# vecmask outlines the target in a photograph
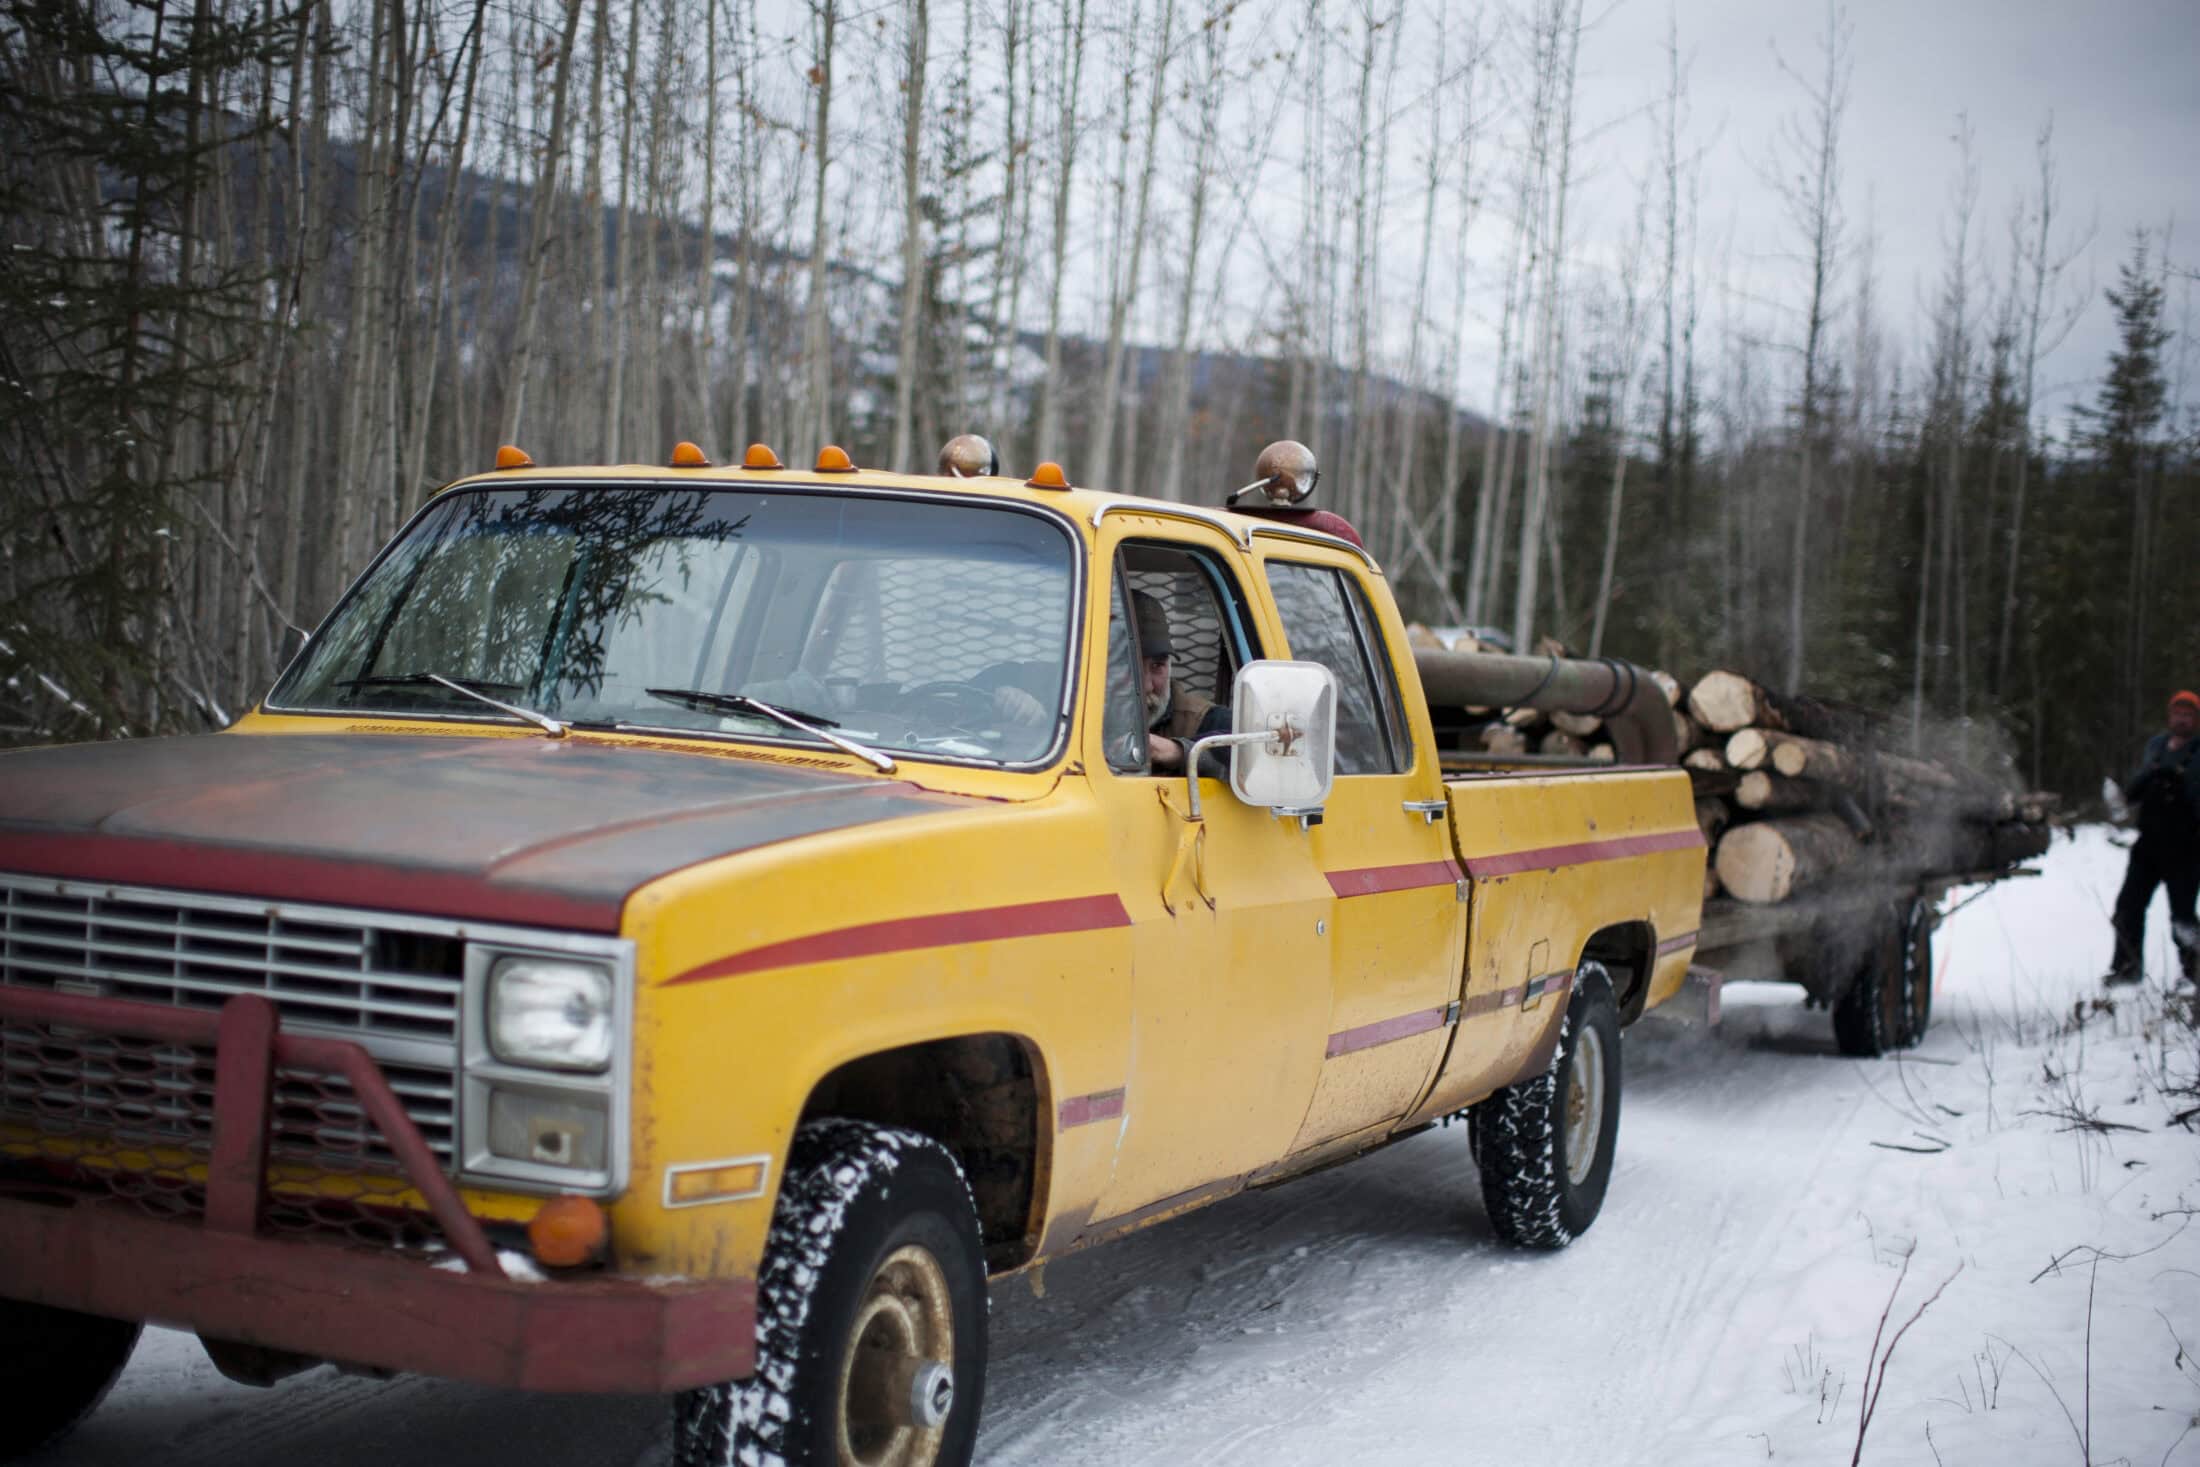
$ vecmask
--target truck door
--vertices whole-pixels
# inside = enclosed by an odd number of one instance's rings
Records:
[[[1441,782],[1425,708],[1403,707],[1395,656],[1404,645],[1402,627],[1384,625],[1378,605],[1395,621],[1388,596],[1369,596],[1359,568],[1270,557],[1264,560],[1266,578],[1292,658],[1323,663],[1336,677],[1339,690],[1336,779],[1321,824],[1311,832],[1312,851],[1336,902],[1325,944],[1330,981],[1330,1009],[1320,1080],[1293,1149],[1380,1133],[1408,1113],[1433,1076],[1457,1017],[1465,913],[1461,873],[1452,859]]]
[[[1317,1077],[1330,1002],[1323,934],[1334,903],[1299,824],[1239,803],[1222,779],[1201,780],[1202,821],[1190,822],[1184,771],[1157,771],[1147,753],[1152,712],[1140,697],[1140,616],[1164,609],[1170,641],[1169,696],[1227,704],[1235,671],[1247,659],[1281,653],[1264,642],[1232,565],[1240,564],[1219,533],[1156,516],[1110,516],[1103,527],[1091,625],[1107,629],[1103,718],[1087,720],[1086,758],[1095,797],[1103,806],[1123,902],[1133,922],[1133,1025],[1113,1177],[1093,1210],[1098,1224],[1195,1200],[1283,1156],[1304,1116]]]

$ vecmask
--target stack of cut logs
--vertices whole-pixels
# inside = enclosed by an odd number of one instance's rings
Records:
[[[1706,897],[1723,892],[1748,903],[1778,903],[1845,872],[1883,881],[1995,871],[2045,852],[2053,795],[2017,795],[1983,772],[1894,750],[1908,739],[1862,710],[1800,696],[1775,696],[1739,674],[1715,670],[1698,681],[1674,710],[1683,762],[1695,787],[1697,819],[1714,853],[1706,877]]]
[[[1842,875],[1878,883],[2001,870],[2046,851],[2054,795],[2011,793],[2007,781],[1959,763],[1917,757],[1908,730],[1855,706],[1771,693],[1737,672],[1712,671],[1687,688],[1663,671],[1650,671],[1673,708],[1677,749],[1694,786],[1696,815],[1710,849],[1704,896],[1728,895],[1748,903],[1780,903]],[[1614,746],[1598,719],[1589,716],[1520,708],[1463,710],[1473,721],[1457,734],[1467,755],[1615,761]],[[1482,651],[1467,635],[1445,640],[1417,624],[1407,630],[1414,644]],[[1533,648],[1537,655],[1574,655],[1551,638]]]

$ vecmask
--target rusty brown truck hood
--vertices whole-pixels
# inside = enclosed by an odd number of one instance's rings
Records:
[[[614,933],[627,895],[658,876],[705,860],[825,831],[955,808],[965,802],[892,780],[578,739],[440,738],[361,734],[255,736],[221,734],[18,750],[0,756],[0,871]]]

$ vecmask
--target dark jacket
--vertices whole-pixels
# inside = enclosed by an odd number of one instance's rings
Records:
[[[2189,738],[2180,749],[2170,750],[2168,733],[2159,733],[2148,740],[2139,768],[2124,782],[2123,793],[2135,810],[2141,839],[2154,846],[2200,852],[2200,736]]]

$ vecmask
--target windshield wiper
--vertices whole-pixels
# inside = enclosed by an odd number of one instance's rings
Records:
[[[479,687],[511,688],[517,685],[478,679],[456,680],[432,672],[423,671],[405,674],[372,675],[342,680],[338,685],[350,688],[369,686],[416,686],[424,684],[438,685],[487,705],[539,727],[553,738],[566,737],[568,725],[548,715],[494,698],[478,690]]]
[[[744,694],[665,688],[646,688],[644,692],[653,697],[697,709],[761,716],[815,737],[833,746],[867,761],[883,772],[891,772],[897,767],[892,757],[827,730],[839,727],[836,721],[799,710],[782,709]]]

